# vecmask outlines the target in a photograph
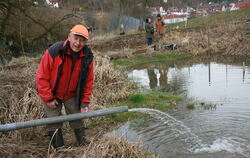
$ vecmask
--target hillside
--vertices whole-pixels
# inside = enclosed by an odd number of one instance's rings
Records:
[[[232,56],[241,57],[250,56],[250,44],[249,46],[250,38],[250,29],[249,24],[245,23],[246,19],[248,19],[250,15],[250,8],[245,8],[236,11],[217,14],[212,14],[208,16],[203,17],[189,20],[187,25],[185,28],[185,23],[180,23],[168,25],[166,27],[166,32],[164,37],[159,43],[157,40],[157,35],[155,35],[154,44],[160,44],[163,48],[159,51],[165,51],[168,53],[173,53],[163,49],[164,45],[173,44],[177,44],[179,48],[173,52],[180,53],[189,53],[195,55],[199,55],[206,54],[211,55],[215,54],[222,55],[228,55]],[[146,48],[146,40],[144,31],[140,31],[136,33],[129,33],[124,36],[114,36],[111,38],[105,38],[108,40],[100,40],[101,42],[97,39],[90,42],[94,49],[98,51],[111,51],[125,49],[131,49],[127,55],[130,54],[138,49]],[[116,54],[119,56],[123,56],[119,50],[115,54],[113,51],[112,55]]]
[[[162,41],[158,42],[155,37],[154,43],[162,46],[160,50],[154,51],[146,45],[145,31],[127,32],[122,36],[115,33],[110,35],[97,36],[93,36],[89,43],[90,47],[92,47],[95,55],[95,85],[93,97],[93,109],[97,109],[106,108],[106,106],[127,98],[129,94],[133,93],[133,85],[128,81],[125,73],[113,67],[110,59],[127,58],[132,60],[136,53],[143,53],[149,62],[152,56],[159,54],[190,54],[194,56],[202,55],[209,56],[217,55],[221,56],[250,57],[250,29],[249,24],[244,23],[245,19],[250,16],[249,9],[245,9],[225,14],[217,14],[197,19],[190,20],[186,28],[182,23],[175,25],[167,25],[166,29],[166,33]],[[140,151],[140,143],[132,144],[120,138],[114,138],[102,139],[104,134],[114,128],[120,123],[119,119],[125,121],[134,116],[126,115],[121,119],[115,116],[90,119],[86,122],[90,128],[88,133],[92,143],[88,146],[82,148],[73,146],[75,141],[71,135],[72,133],[66,124],[64,129],[65,135],[66,147],[57,151],[53,150],[48,146],[49,142],[46,136],[44,127],[30,128],[17,131],[0,133],[0,155],[4,157],[48,157],[52,158],[61,157],[120,157],[153,158],[157,156]],[[40,57],[34,58],[23,57],[14,59],[11,63],[16,65],[1,67],[0,75],[0,94],[0,120],[1,124],[9,123],[41,118],[43,117],[42,103],[37,95],[35,84],[35,76]],[[178,44],[178,49],[174,50],[166,50],[163,46],[170,43]],[[27,61],[27,63],[17,64],[21,61]]]

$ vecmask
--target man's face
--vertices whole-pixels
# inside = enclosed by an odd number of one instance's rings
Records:
[[[79,35],[76,35],[72,33],[71,32],[68,36],[68,41],[69,39],[71,49],[75,52],[77,52],[81,51],[83,47],[84,47],[87,42],[87,39]]]

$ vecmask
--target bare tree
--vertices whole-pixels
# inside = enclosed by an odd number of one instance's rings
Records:
[[[44,44],[53,42],[53,39],[57,38],[63,34],[65,26],[69,26],[67,30],[66,28],[67,32],[71,26],[75,23],[79,23],[83,18],[67,10],[60,10],[49,8],[42,7],[38,8],[33,6],[33,1],[21,0],[5,0],[0,2],[0,12],[1,16],[0,21],[0,30],[1,38],[5,38],[5,40],[10,41],[10,40],[24,52],[26,50],[35,46],[39,46],[42,41]]]

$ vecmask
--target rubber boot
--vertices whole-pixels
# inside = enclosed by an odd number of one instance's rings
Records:
[[[85,130],[84,128],[79,128],[81,129],[74,129],[75,137],[76,135],[77,144],[75,145],[79,146],[83,146],[91,143],[90,142],[90,141],[86,139]]]
[[[53,148],[56,149],[60,147],[64,146],[63,136],[62,133],[62,129],[57,129],[59,130],[52,131],[48,131],[48,134],[50,138],[50,140],[52,143]]]

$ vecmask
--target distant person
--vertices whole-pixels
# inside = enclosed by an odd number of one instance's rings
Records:
[[[146,21],[145,28],[147,41],[147,45],[149,46],[153,44],[153,40],[154,30],[154,24],[153,26],[151,18],[147,18]]]
[[[157,14],[157,18],[155,23],[156,27],[156,31],[158,34],[158,36],[159,34],[161,38],[163,36],[165,32],[164,25],[165,25],[163,19],[160,14]]]
[[[121,24],[120,27],[120,35],[125,35],[125,33],[124,24]]]
[[[44,104],[44,112],[47,118],[61,115],[62,106],[64,106],[67,114],[70,114],[84,112],[88,112],[89,110],[90,97],[92,90],[94,78],[94,71],[93,54],[90,48],[86,44],[89,38],[89,33],[86,27],[82,25],[75,25],[70,31],[68,38],[64,41],[57,42],[50,46],[44,53],[37,71],[36,78],[36,83],[39,95]],[[62,123],[47,125],[49,135],[52,142],[52,146],[56,148],[64,146],[62,131]],[[74,131],[78,146],[90,143],[85,137],[85,128],[82,120],[69,121],[70,126]]]
[[[163,38],[165,31],[164,27],[164,23],[163,19],[160,14],[157,14],[157,18],[155,23],[157,35],[156,38],[157,44],[155,44],[154,48],[155,50],[159,50],[161,48],[161,44],[160,43],[162,38]]]

